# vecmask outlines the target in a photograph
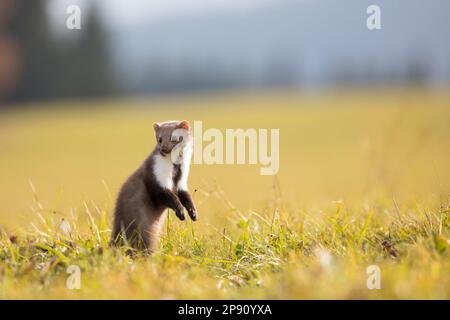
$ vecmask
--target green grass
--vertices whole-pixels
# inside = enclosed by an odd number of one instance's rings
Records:
[[[272,299],[327,298],[432,298],[445,299],[449,297],[450,283],[448,272],[450,268],[449,250],[450,208],[431,211],[418,207],[400,212],[387,210],[383,207],[362,209],[358,212],[348,212],[343,203],[337,203],[335,208],[329,208],[325,213],[276,211],[271,214],[254,212],[246,214],[231,209],[223,214],[229,216],[227,226],[220,230],[211,227],[198,233],[192,223],[179,223],[171,212],[161,244],[161,251],[150,258],[139,254],[131,257],[125,253],[126,249],[108,249],[110,232],[105,212],[86,207],[89,232],[81,232],[76,229],[78,223],[72,219],[66,220],[72,228],[68,235],[60,229],[60,221],[50,214],[45,215],[32,234],[3,237],[0,243],[1,273],[1,298],[162,298],[167,299],[188,298],[268,298]],[[381,290],[368,290],[366,286],[366,268],[373,263],[381,268]],[[67,267],[75,264],[81,268],[81,288],[77,290],[66,289]]]
[[[317,96],[301,96],[285,92],[262,95],[243,95],[188,97],[166,100],[98,102],[76,109],[68,103],[66,109],[56,111],[48,106],[40,111],[27,110],[2,113],[0,117],[0,191],[2,203],[0,216],[0,298],[64,298],[152,298],[159,299],[198,298],[349,299],[450,298],[450,200],[449,196],[450,164],[450,97],[446,94],[409,91],[376,93],[346,93]],[[192,166],[190,184],[199,212],[199,222],[180,222],[171,211],[164,228],[159,251],[150,257],[125,254],[127,248],[108,248],[114,198],[121,183],[144,158],[153,146],[151,122],[173,118],[202,119],[206,127],[231,128],[280,128],[281,149],[280,172],[276,177],[262,177],[255,166]],[[366,268],[375,264],[381,269],[381,290],[368,290]],[[78,265],[81,270],[81,289],[69,290],[66,285],[69,265]]]

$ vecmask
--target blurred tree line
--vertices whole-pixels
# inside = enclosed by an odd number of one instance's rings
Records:
[[[0,66],[0,78],[14,79],[14,85],[9,85],[0,96],[0,100],[15,101],[28,101],[38,99],[53,99],[79,97],[90,97],[111,95],[115,92],[116,86],[109,57],[105,32],[98,16],[96,6],[92,6],[85,16],[82,11],[82,30],[70,31],[77,34],[69,39],[58,39],[50,30],[48,18],[46,12],[46,0],[1,0],[4,4],[0,6],[0,16],[5,16],[9,18],[0,20],[0,31],[7,37],[10,48],[8,50],[15,53],[8,55],[6,64],[15,65],[13,69],[16,74],[2,72]],[[65,24],[60,27],[65,28]],[[0,40],[0,50],[2,45]]]
[[[422,52],[411,54],[401,61],[381,62],[372,61],[373,56],[362,57],[359,61],[354,61],[350,48],[347,56],[327,64],[330,58],[322,55],[322,66],[308,75],[308,67],[301,53],[301,48],[288,45],[284,48],[279,48],[276,42],[268,42],[258,47],[258,59],[246,46],[240,47],[235,60],[228,60],[226,44],[221,55],[214,54],[214,42],[204,41],[198,48],[183,44],[172,56],[165,46],[149,39],[147,33],[137,29],[141,35],[135,42],[134,51],[124,39],[128,36],[114,34],[115,39],[107,39],[113,33],[111,27],[105,29],[94,1],[81,13],[82,30],[67,30],[64,22],[55,28],[50,22],[47,12],[48,0],[0,0],[0,103],[0,107],[8,105],[1,102],[16,102],[72,98],[87,98],[129,94],[153,95],[235,89],[255,89],[279,87],[307,87],[311,84],[318,86],[363,86],[392,85],[427,86],[433,78],[432,58]],[[183,30],[175,24],[175,35],[183,34]],[[158,36],[162,39],[171,35],[158,31]],[[207,50],[212,52],[209,56],[198,55]],[[196,37],[195,28],[193,32],[185,33],[190,37]],[[57,36],[54,30],[63,31],[63,36]],[[69,17],[63,9],[59,14],[63,17]],[[112,56],[119,57],[113,65]],[[290,39],[294,34],[287,34],[285,39]],[[252,36],[247,35],[249,42]]]

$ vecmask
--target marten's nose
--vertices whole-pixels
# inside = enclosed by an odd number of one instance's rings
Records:
[[[165,153],[169,153],[170,152],[170,148],[166,146],[162,146],[161,148],[161,152]]]

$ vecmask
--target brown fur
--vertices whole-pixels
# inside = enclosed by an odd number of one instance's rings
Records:
[[[145,161],[124,183],[117,198],[112,236],[112,243],[118,245],[127,244],[136,249],[146,250],[150,253],[154,252],[158,246],[161,226],[165,219],[164,211],[168,208],[172,209],[180,220],[185,219],[183,206],[187,210],[190,217],[195,221],[197,215],[195,207],[189,192],[185,190],[177,190],[176,186],[181,175],[180,166],[174,165],[173,176],[174,188],[170,190],[159,185],[153,170],[155,155],[170,153],[176,143],[170,143],[170,135],[174,128],[186,127],[187,121],[158,124],[154,124],[157,142],[157,146]]]

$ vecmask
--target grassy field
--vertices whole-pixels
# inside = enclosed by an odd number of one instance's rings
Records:
[[[413,90],[362,92],[332,92],[320,95],[285,92],[184,96],[167,99],[127,99],[104,101],[51,103],[34,108],[28,106],[18,111],[0,111],[0,299],[27,298],[139,298],[163,299],[194,298],[352,299],[407,298],[450,299],[450,95],[445,93]],[[280,128],[280,172],[275,176],[259,176],[259,165],[192,165],[190,183],[199,212],[198,222],[180,222],[170,211],[161,242],[160,251],[150,258],[142,256],[130,257],[122,250],[108,248],[114,200],[121,183],[143,160],[154,146],[152,123],[169,119],[202,120],[204,128]],[[369,290],[366,285],[369,265],[379,266],[381,273],[381,290]],[[81,289],[67,289],[67,267],[75,264],[81,269]]]

